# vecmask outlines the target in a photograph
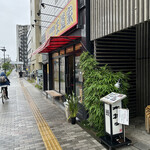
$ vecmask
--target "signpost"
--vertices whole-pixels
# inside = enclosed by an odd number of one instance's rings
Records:
[[[131,142],[132,141],[125,137],[125,126],[123,125],[129,125],[129,110],[127,109],[122,109],[122,101],[125,97],[126,99],[126,95],[118,93],[113,92],[100,99],[100,101],[104,102],[105,126],[105,131],[106,135],[101,137],[100,136],[101,143],[103,143],[109,147],[109,150],[110,150],[113,148],[115,148],[124,145],[129,145]]]

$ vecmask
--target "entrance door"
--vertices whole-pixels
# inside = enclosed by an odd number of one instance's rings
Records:
[[[48,86],[47,73],[47,64],[43,64],[43,85],[44,91],[47,90],[48,90]]]
[[[71,94],[74,89],[74,56],[67,56],[66,59],[66,92],[67,94]]]

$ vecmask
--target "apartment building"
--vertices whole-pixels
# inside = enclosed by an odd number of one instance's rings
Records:
[[[16,34],[17,38],[16,36],[17,46],[16,45],[17,49],[17,61],[19,62],[23,62],[23,70],[26,70],[28,63],[28,61],[27,56],[28,58],[27,49],[27,35],[29,27],[29,25],[16,25]]]
[[[31,70],[31,64],[32,50],[32,41],[31,36],[32,38],[31,33],[31,27],[30,25],[27,35],[27,41],[28,49],[27,47],[28,59],[28,63],[27,70],[28,76],[30,74]]]

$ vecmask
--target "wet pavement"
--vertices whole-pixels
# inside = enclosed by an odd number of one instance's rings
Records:
[[[4,104],[0,103],[0,150],[42,150],[49,149],[78,150],[105,150],[105,148],[90,135],[85,131],[78,125],[72,125],[66,121],[65,114],[64,110],[57,105],[53,103],[50,99],[46,99],[46,96],[43,95],[42,91],[39,90],[32,85],[23,78],[18,78],[18,75],[14,70],[9,77],[11,84],[9,88],[9,100],[6,100]],[[118,149],[131,150],[146,150],[150,149],[150,135],[145,132],[143,119],[139,118],[138,121],[134,120],[133,121],[126,131],[126,135],[133,141],[133,145],[120,148]],[[134,125],[136,121],[136,126]]]
[[[133,145],[135,149],[140,150],[150,150],[150,134],[147,133],[145,129],[145,118],[143,117],[138,117],[136,118],[135,118],[130,121],[130,125],[128,126],[126,126],[126,136],[130,139],[132,140],[132,145]]]
[[[9,100],[5,101],[3,105],[0,101],[0,150],[15,150],[34,149],[40,150],[45,149],[45,147],[43,141],[37,127],[37,125],[31,110],[25,98],[23,91],[22,91],[20,83],[16,73],[14,71],[10,76],[9,78],[11,83],[11,85],[8,92],[9,94]]]

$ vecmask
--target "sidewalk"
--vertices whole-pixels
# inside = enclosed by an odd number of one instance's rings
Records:
[[[52,103],[51,99],[46,99],[46,95],[45,97],[40,90],[36,89],[33,85],[29,83],[23,78],[18,78],[18,74],[14,70],[9,78],[11,82],[11,86],[9,88],[9,96],[10,100],[6,101],[4,105],[0,102],[0,150],[46,150],[45,144],[47,140],[43,134],[44,131],[48,138],[48,134],[52,131],[57,140],[63,150],[105,150],[105,148],[90,135],[85,131],[78,125],[73,125],[67,122],[65,116],[65,112],[57,105]],[[135,127],[131,125],[129,129],[127,129],[127,135],[130,139],[134,141],[133,146],[126,146],[118,149],[123,150],[137,150],[139,149],[144,150],[148,150],[146,146],[149,146],[150,136],[145,133],[141,136],[143,140],[139,142],[138,140],[134,140],[134,135],[130,134],[134,127],[135,132],[133,132],[136,136],[140,137]],[[147,141],[146,145],[145,145],[144,141]],[[145,139],[145,134],[147,136]],[[44,130],[41,128],[44,127]],[[50,129],[49,131],[48,126]]]
[[[72,125],[72,124],[67,122],[65,115],[65,113],[60,107],[55,104],[53,104],[51,100],[47,99],[46,100],[46,96],[43,96],[41,91],[40,91],[35,88],[29,83],[25,80],[22,79],[23,82],[25,87],[26,87],[32,98],[36,104],[42,115],[48,124],[50,128],[54,134],[57,139],[63,150],[100,150],[100,149],[104,150],[105,148],[93,138],[79,126],[76,124],[77,125]]]
[[[104,150],[103,146],[88,134],[80,127],[76,124],[77,125],[72,125],[66,121],[65,112],[56,105],[54,104],[44,96],[43,97],[42,92],[35,88],[32,84],[28,83],[24,78],[18,78],[18,74],[14,70],[9,77],[11,82],[11,86],[9,88],[9,100],[5,101],[4,106],[1,102],[0,105],[0,150],[44,150],[46,149],[38,128],[38,126],[32,111],[30,105],[26,99],[25,94],[23,91],[22,86],[19,81],[21,81],[24,87],[28,92],[43,117],[47,123],[57,139],[63,150],[80,150],[78,149],[87,150],[97,150],[102,149]]]

